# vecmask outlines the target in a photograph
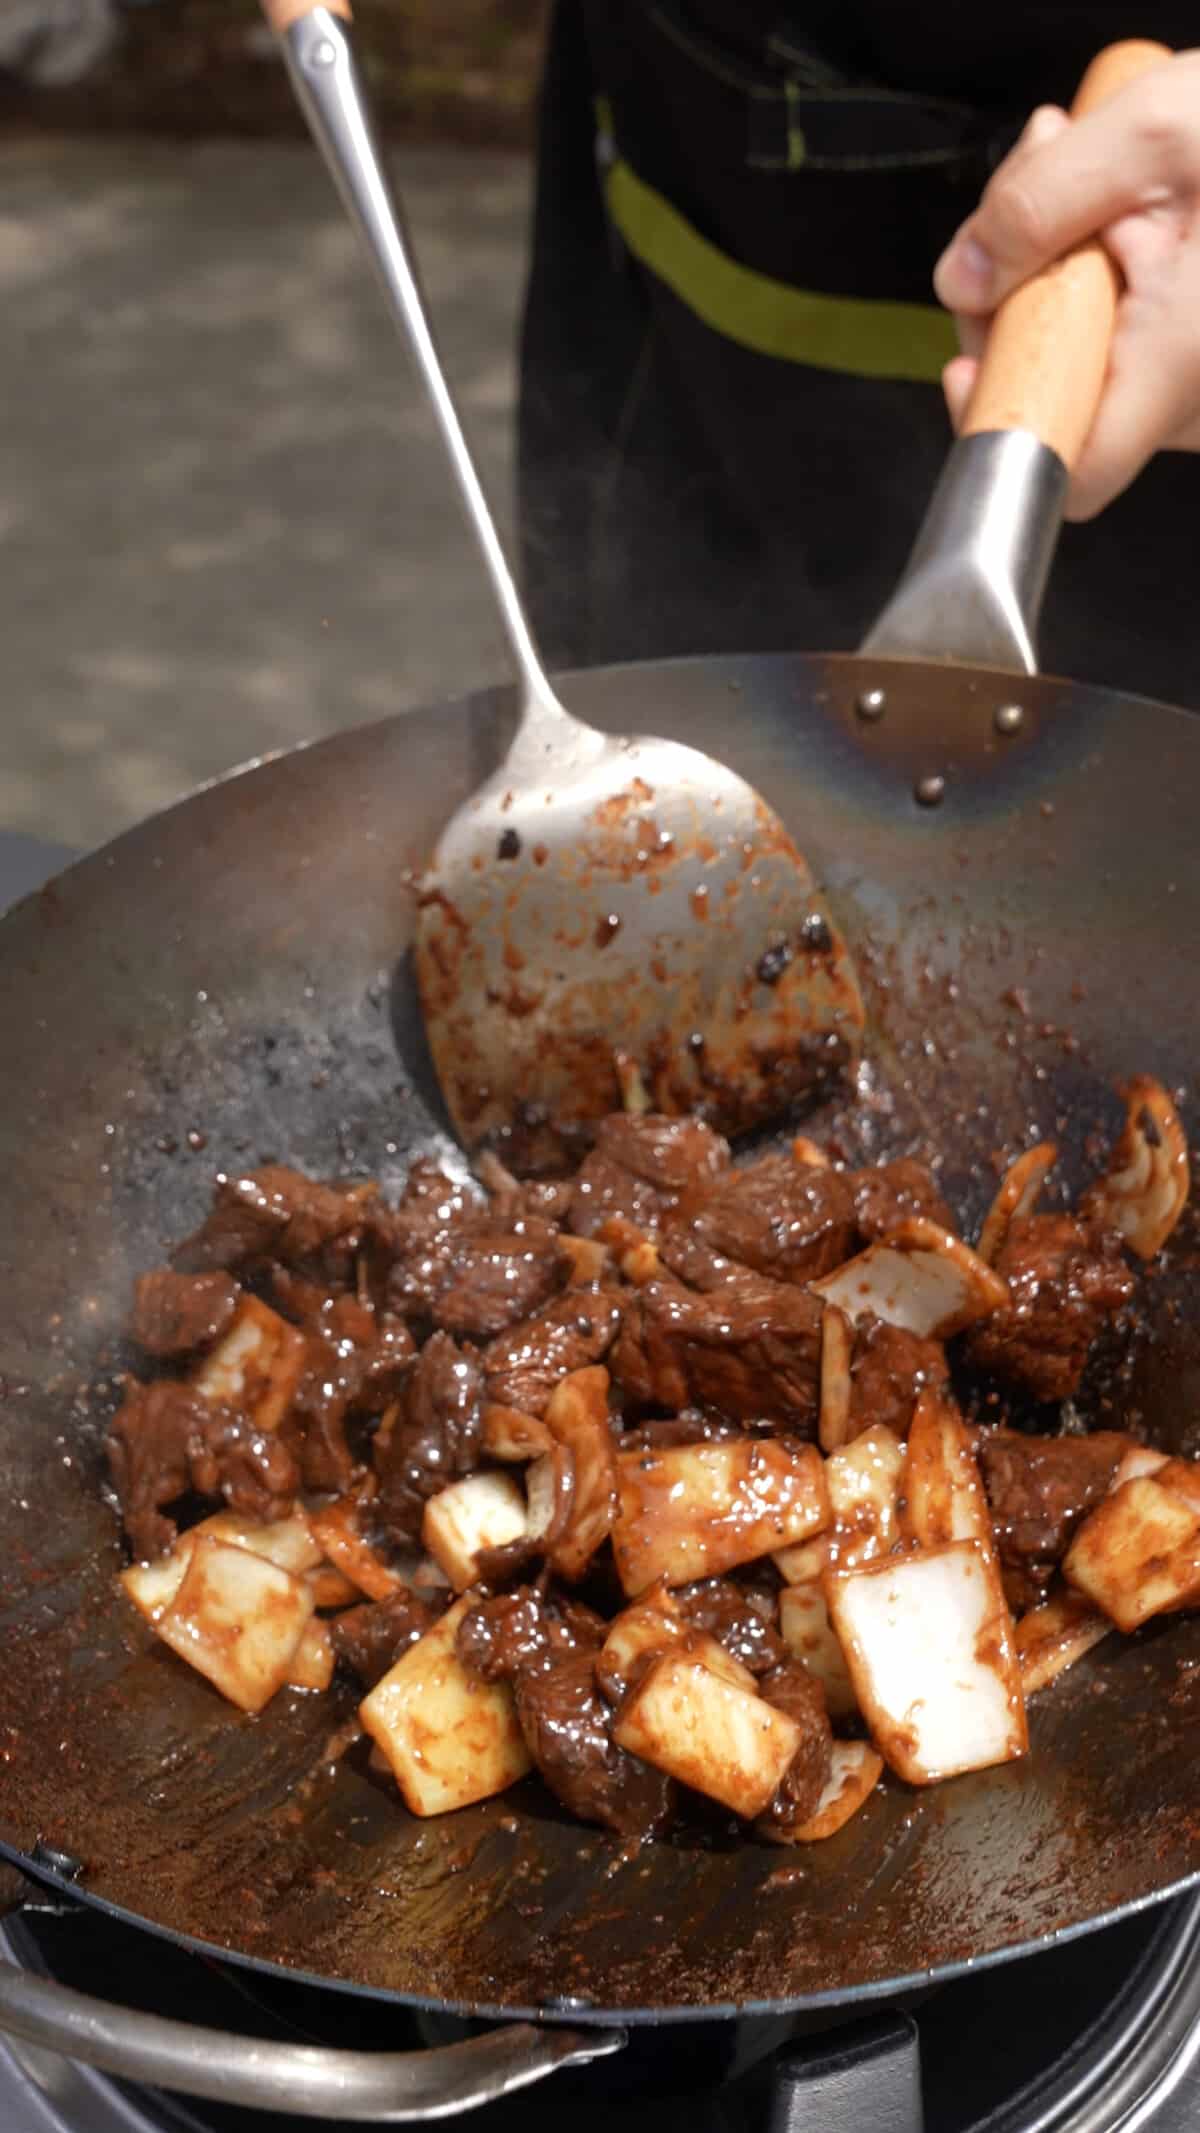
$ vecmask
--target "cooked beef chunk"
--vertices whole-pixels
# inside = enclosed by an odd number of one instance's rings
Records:
[[[381,1481],[378,1510],[383,1529],[395,1537],[414,1538],[419,1534],[425,1501],[456,1478],[473,1470],[478,1463],[482,1426],[483,1379],[478,1356],[471,1348],[459,1349],[446,1333],[436,1331],[425,1345],[408,1373],[401,1396],[401,1407],[384,1448],[377,1452],[376,1463]]]
[[[552,1599],[533,1587],[523,1586],[511,1592],[482,1599],[463,1619],[458,1628],[457,1649],[463,1662],[487,1681],[511,1680],[521,1673],[546,1670],[565,1657],[596,1652],[605,1639],[608,1624],[579,1601],[558,1592]]]
[[[534,1217],[556,1225],[562,1225],[566,1222],[575,1187],[573,1178],[531,1179],[522,1184],[520,1202],[511,1212],[526,1217]]]
[[[305,1489],[345,1491],[354,1476],[355,1462],[344,1434],[347,1417],[354,1412],[374,1413],[386,1407],[396,1395],[415,1353],[413,1338],[403,1321],[378,1312],[351,1294],[326,1291],[283,1269],[274,1271],[273,1288],[278,1302],[310,1332],[306,1367],[281,1432],[298,1462]]]
[[[399,1204],[392,1215],[393,1263],[389,1271],[387,1289],[389,1304],[403,1315],[428,1313],[447,1276],[455,1237],[479,1221],[480,1205],[469,1189],[454,1183],[430,1158],[420,1157],[413,1163]]]
[[[625,1834],[649,1833],[667,1820],[675,1791],[669,1781],[620,1749],[611,1740],[609,1711],[596,1687],[593,1662],[606,1633],[606,1622],[571,1597],[525,1588],[484,1600],[466,1615],[458,1629],[457,1648],[463,1663],[487,1680],[513,1682],[518,1714],[532,1758],[550,1789],[576,1816]]]
[[[520,1181],[511,1174],[493,1151],[485,1149],[476,1162],[476,1174],[489,1195],[489,1214],[498,1222],[506,1224],[516,1219],[534,1217],[553,1224],[565,1223],[574,1190],[574,1178],[533,1179]]]
[[[360,1679],[365,1690],[371,1690],[404,1652],[437,1623],[438,1612],[408,1587],[402,1587],[384,1601],[367,1602],[340,1613],[329,1626],[335,1651]]]
[[[654,1451],[692,1444],[726,1441],[740,1437],[745,1433],[737,1424],[696,1409],[686,1409],[679,1416],[645,1422],[621,1434],[619,1444],[621,1451]]]
[[[799,1164],[791,1154],[773,1154],[743,1169],[730,1171],[702,1190],[689,1192],[665,1226],[659,1253],[667,1265],[687,1279],[688,1246],[707,1247],[714,1254],[781,1281],[802,1284],[834,1269],[852,1255],[855,1243],[853,1196],[845,1173]]]
[[[1043,1584],[1050,1570],[1064,1555],[1082,1518],[1107,1492],[1120,1459],[1133,1440],[1119,1432],[1097,1432],[1088,1436],[1052,1437],[1030,1435],[1002,1428],[977,1431],[975,1445],[995,1528],[1001,1563],[1016,1570],[1031,1569],[1035,1584]]]
[[[107,1441],[110,1471],[134,1555],[148,1560],[166,1551],[174,1541],[177,1529],[162,1509],[189,1491],[223,1497],[233,1510],[263,1520],[282,1515],[290,1508],[299,1480],[294,1460],[279,1438],[261,1435],[232,1410],[208,1402],[188,1385],[171,1379],[144,1385],[129,1379],[124,1403],[112,1422]]]
[[[584,1161],[575,1180],[568,1219],[570,1230],[591,1237],[611,1215],[619,1215],[643,1229],[654,1230],[681,1193],[716,1179],[729,1164],[728,1143],[697,1119],[617,1114],[600,1121],[594,1147]]]
[[[852,1174],[849,1180],[853,1196],[855,1221],[863,1239],[869,1243],[885,1236],[912,1216],[926,1216],[951,1231],[955,1227],[953,1215],[941,1196],[931,1174],[925,1165],[911,1158],[902,1158]]]
[[[689,1288],[704,1293],[714,1292],[748,1272],[746,1267],[720,1253],[687,1222],[677,1215],[669,1232],[660,1238],[658,1246],[659,1257],[666,1271],[675,1276]]]
[[[652,1281],[631,1300],[611,1363],[612,1375],[634,1406],[678,1410],[688,1404],[701,1404],[736,1420],[773,1424],[812,1437],[818,1409],[821,1303],[808,1292],[749,1273],[708,1294],[697,1295],[673,1281]]]
[[[190,1275],[163,1268],[141,1275],[136,1282],[130,1331],[134,1340],[146,1353],[162,1358],[185,1355],[215,1342],[230,1327],[241,1293],[238,1284],[225,1272]]]
[[[278,1434],[259,1432],[244,1416],[216,1408],[192,1464],[192,1485],[200,1495],[220,1496],[229,1509],[242,1516],[266,1523],[287,1515],[301,1482],[295,1459]]]
[[[296,1267],[315,1265],[331,1279],[344,1280],[352,1274],[355,1256],[366,1238],[386,1242],[390,1234],[390,1216],[377,1200],[378,1186],[372,1182],[341,1187],[317,1182],[284,1165],[268,1165],[249,1173],[218,1177],[213,1207],[203,1226],[171,1255],[176,1268],[188,1273],[250,1266],[268,1259]]]
[[[757,1825],[763,1834],[784,1841],[814,1814],[830,1774],[832,1762],[832,1732],[826,1712],[824,1693],[816,1676],[798,1660],[790,1658],[760,1678],[759,1689],[765,1700],[794,1720],[801,1727],[802,1739],[792,1762],[771,1803]]]
[[[514,1686],[517,1714],[532,1758],[545,1783],[564,1806],[578,1818],[626,1836],[649,1835],[666,1827],[675,1805],[675,1787],[669,1778],[619,1747],[611,1736],[612,1713],[596,1687],[592,1653],[580,1652],[557,1660],[546,1669],[518,1673]]]
[[[1057,1573],[1057,1566],[1050,1562],[1031,1561],[1018,1564],[1002,1561],[1000,1565],[1001,1584],[1006,1602],[1015,1620],[1037,1607],[1046,1599],[1050,1585]]]
[[[622,1313],[615,1292],[600,1287],[572,1289],[553,1299],[540,1312],[487,1344],[482,1356],[489,1400],[540,1417],[554,1388],[563,1376],[604,1359],[617,1334]]]
[[[1077,1390],[1094,1339],[1132,1296],[1135,1283],[1114,1239],[1093,1233],[1069,1214],[1032,1215],[1013,1222],[997,1258],[996,1271],[1008,1282],[1012,1304],[976,1325],[967,1336],[965,1353],[972,1366],[1019,1386],[1044,1403],[1068,1398]]]
[[[858,1435],[877,1422],[885,1425],[902,1439],[907,1436],[916,1399],[926,1386],[940,1386],[947,1378],[946,1354],[943,1345],[869,1316],[856,1322],[851,1361],[851,1421]]]
[[[479,1211],[480,1203],[469,1187],[455,1182],[429,1156],[418,1156],[411,1165],[402,1195],[393,1213],[393,1240],[398,1257],[427,1245],[466,1218],[473,1218]]]
[[[756,1605],[753,1597],[726,1578],[713,1578],[679,1590],[675,1596],[689,1622],[715,1637],[728,1652],[756,1675],[768,1673],[788,1661],[788,1649],[769,1616]]]
[[[314,1337],[309,1339],[307,1364],[288,1413],[280,1427],[280,1435],[295,1457],[305,1490],[345,1492],[355,1476],[355,1461],[346,1438],[345,1425],[352,1389],[357,1387],[360,1375],[353,1357],[346,1366],[329,1343]]]
[[[460,1236],[452,1234],[446,1272],[433,1300],[434,1323],[455,1336],[489,1340],[533,1315],[564,1285],[570,1264],[551,1225],[538,1219],[516,1217],[506,1226],[485,1219]]]

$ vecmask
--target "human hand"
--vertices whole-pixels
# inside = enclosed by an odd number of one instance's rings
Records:
[[[1098,235],[1124,277],[1103,396],[1070,484],[1066,514],[1075,520],[1093,517],[1128,485],[1156,450],[1200,451],[1200,51],[1189,51],[1157,64],[1079,119],[1051,106],[1039,110],[938,263],[934,283],[939,298],[956,316],[963,353],[947,366],[942,379],[952,420],[960,428],[967,409],[990,316],[1009,291],[1078,243]]]

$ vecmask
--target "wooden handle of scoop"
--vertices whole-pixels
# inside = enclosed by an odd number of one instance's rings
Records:
[[[1101,241],[1085,241],[1023,284],[1001,304],[992,323],[962,434],[1019,429],[1031,431],[1072,469],[1088,434],[1101,396],[1122,282],[1119,272]],[[1084,115],[1143,73],[1173,56],[1163,45],[1133,39],[1105,48],[1089,66],[1071,108],[1072,118]]]
[[[331,12],[347,22],[353,18],[349,0],[261,0],[263,11],[270,26],[277,34],[281,34],[314,10],[317,4],[323,5]]]

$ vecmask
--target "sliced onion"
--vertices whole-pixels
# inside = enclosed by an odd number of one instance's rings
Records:
[[[922,1337],[945,1339],[1010,1303],[1008,1287],[985,1261],[961,1240],[925,1216],[907,1218],[893,1233],[810,1286],[827,1303],[836,1304],[853,1322],[870,1315]]]
[[[849,1318],[836,1304],[826,1302],[823,1310],[820,1381],[819,1440],[822,1450],[827,1454],[834,1452],[849,1441],[853,1433],[851,1421],[851,1370],[852,1330]]]
[[[1091,1219],[1118,1231],[1135,1254],[1148,1261],[1159,1251],[1178,1222],[1188,1198],[1190,1181],[1187,1144],[1180,1118],[1165,1088],[1150,1076],[1138,1076],[1126,1088],[1127,1113],[1124,1128],[1114,1148],[1105,1177],[1085,1195],[1080,1210]]]
[[[1057,1144],[1043,1142],[1023,1153],[1008,1168],[985,1218],[977,1247],[980,1258],[993,1266],[1003,1247],[1013,1222],[1029,1214],[1035,1205],[1046,1178],[1057,1159]]]

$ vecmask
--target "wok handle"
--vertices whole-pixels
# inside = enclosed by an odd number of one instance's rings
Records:
[[[1037,673],[1036,628],[1061,525],[1069,472],[1089,431],[1103,387],[1121,282],[1101,243],[1089,241],[1033,277],[1002,303],[992,323],[963,433],[953,444],[900,582],[860,649],[887,657],[960,660],[1013,672]],[[1133,41],[1107,48],[1089,67],[1072,108],[1074,116],[1091,109],[1170,54],[1161,45]]]
[[[223,2103],[340,2123],[344,2120],[383,2124],[428,2120],[490,2104],[563,2068],[581,2066],[621,2050],[626,2040],[623,2029],[584,2031],[516,2022],[459,2043],[407,2053],[351,2051],[249,2038],[119,2007],[0,1960],[0,2032],[130,2081]]]
[[[990,330],[961,434],[1019,430],[1031,432],[1072,470],[1080,455],[1101,399],[1122,282],[1118,268],[1103,244],[1095,238],[1081,244],[1018,287],[998,309]],[[1087,69],[1071,108],[1072,117],[1081,117],[1171,55],[1165,46],[1146,40],[1130,40],[1105,48]]]

